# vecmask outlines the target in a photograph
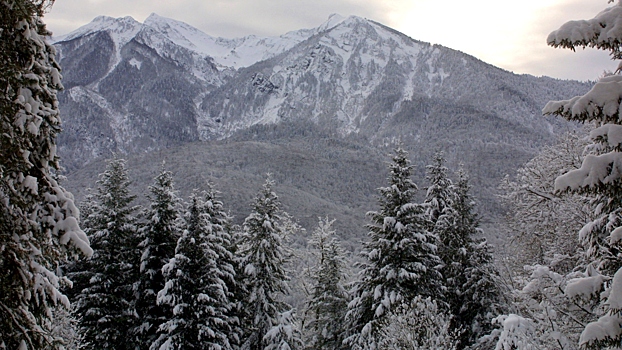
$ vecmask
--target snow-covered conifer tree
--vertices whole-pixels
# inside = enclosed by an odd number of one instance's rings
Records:
[[[170,308],[173,317],[159,327],[159,338],[151,346],[151,350],[188,349],[232,349],[232,324],[237,321],[229,316],[233,307],[228,284],[233,283],[235,273],[230,262],[234,259],[226,248],[230,243],[230,238],[225,229],[228,225],[228,217],[222,210],[222,203],[215,198],[215,194],[211,187],[204,193],[202,198],[196,193],[192,195],[186,217],[186,228],[176,246],[175,255],[162,269],[165,279],[165,286],[158,294],[158,304]]]
[[[312,332],[309,346],[313,348],[326,349],[340,349],[345,348],[343,344],[345,315],[348,302],[348,295],[343,285],[345,278],[344,272],[345,266],[345,254],[335,237],[335,232],[332,228],[333,220],[324,219],[320,218],[319,223],[309,243],[316,249],[317,266],[312,270],[312,276],[314,283],[308,304],[308,310],[312,316],[309,326]]]
[[[427,166],[427,178],[430,184],[427,188],[426,195],[424,202],[425,207],[425,211],[431,225],[430,231],[438,231],[448,226],[444,219],[450,214],[447,212],[452,210],[452,203],[454,198],[453,189],[453,184],[451,180],[448,176],[448,168],[444,165],[445,161],[443,152],[438,152],[434,155],[433,164]]]
[[[620,98],[622,94],[622,75],[612,75],[601,78],[587,94],[567,100],[549,102],[543,109],[543,114],[555,114],[570,120],[585,122],[594,122],[596,128],[589,134],[594,143],[589,147],[590,153],[584,158],[581,168],[567,173],[557,178],[554,188],[559,191],[591,192],[597,196],[596,219],[584,226],[579,235],[586,252],[589,265],[584,277],[570,283],[566,288],[566,293],[571,289],[585,296],[591,296],[600,306],[596,311],[594,321],[585,326],[580,338],[580,344],[584,347],[602,348],[608,346],[619,346],[622,336],[622,262],[621,244],[622,234],[622,153],[622,124]],[[547,40],[550,46],[569,48],[573,50],[577,47],[593,47],[609,51],[615,60],[622,59],[622,32],[617,30],[622,19],[622,3],[617,3],[590,20],[569,22],[550,34]]]
[[[301,333],[298,327],[296,318],[292,309],[278,314],[276,325],[270,329],[264,337],[263,341],[265,345],[264,350],[300,350],[304,349]]]
[[[451,208],[445,220],[447,224],[439,234],[441,238],[441,251],[444,266],[442,272],[447,290],[445,300],[452,315],[451,328],[458,336],[458,348],[463,348],[475,344],[479,338],[489,334],[493,330],[492,318],[503,311],[502,296],[499,287],[499,276],[493,262],[493,257],[488,244],[479,228],[479,221],[474,209],[474,201],[470,194],[470,185],[466,173],[461,168],[458,173],[458,183],[452,187],[453,197]]]
[[[286,233],[280,224],[279,201],[272,189],[273,182],[269,177],[253,203],[253,212],[245,219],[240,254],[243,260],[244,272],[242,279],[248,292],[248,298],[244,303],[243,307],[248,318],[245,322],[245,326],[249,328],[244,340],[242,348],[252,350],[264,349],[267,345],[265,337],[272,328],[279,326],[279,315],[291,309],[281,298],[290,291],[287,284],[288,277],[284,267],[286,256],[283,245],[283,240]]]
[[[215,270],[219,272],[224,285],[227,299],[226,304],[227,312],[224,319],[227,321],[227,335],[229,343],[232,347],[236,347],[241,340],[242,332],[240,328],[239,311],[240,296],[235,294],[240,289],[236,277],[237,271],[236,267],[237,261],[235,254],[235,243],[233,243],[231,217],[228,213],[224,211],[223,203],[218,197],[220,192],[214,190],[212,184],[208,184],[208,189],[202,192],[203,199],[205,207],[204,212],[212,225],[211,233],[207,238],[207,246],[216,253],[218,257],[214,262],[216,266]]]
[[[50,34],[42,21],[43,12],[50,2],[42,0],[1,0],[0,5],[0,113],[0,333],[0,348],[17,349],[57,349],[61,343],[51,335],[51,308],[57,305],[69,306],[68,300],[59,290],[61,281],[54,270],[66,260],[69,251],[77,248],[88,256],[91,252],[87,237],[78,225],[78,211],[73,202],[73,196],[59,185],[52,175],[53,171],[59,168],[59,158],[56,153],[56,137],[61,128],[56,92],[62,88],[60,70],[55,60],[55,50],[44,38]]]
[[[410,178],[412,169],[405,150],[398,148],[389,167],[388,187],[379,188],[380,194],[379,200],[380,211],[367,213],[372,222],[368,227],[369,241],[364,243],[365,251],[361,254],[366,260],[361,266],[360,280],[355,283],[352,294],[354,299],[349,303],[346,321],[349,335],[346,342],[356,349],[377,349],[380,324],[383,319],[401,304],[409,304],[416,296],[431,297],[438,297],[442,290],[442,278],[437,268],[442,263],[437,254],[438,237],[428,231],[429,224],[422,205],[414,203],[414,197],[417,187]]]
[[[135,285],[138,279],[140,254],[138,248],[136,219],[134,215],[138,207],[130,205],[136,196],[130,194],[129,187],[130,183],[127,172],[125,160],[116,158],[108,161],[106,172],[100,175],[95,203],[91,203],[90,214],[83,222],[90,239],[93,255],[72,272],[79,277],[81,290],[77,291],[75,311],[79,320],[79,325],[83,338],[83,349],[134,349],[135,343],[133,337],[128,337],[128,333],[135,325],[137,321],[135,309]]]
[[[149,187],[151,204],[145,214],[147,222],[142,226],[140,234],[141,242],[139,246],[142,251],[140,267],[140,277],[138,289],[138,297],[136,308],[140,320],[136,330],[141,348],[147,348],[155,341],[158,327],[172,316],[169,309],[161,306],[156,303],[158,292],[164,288],[164,278],[162,274],[162,267],[174,256],[176,244],[182,230],[181,222],[180,201],[174,188],[172,173],[163,169],[154,180],[154,184]]]

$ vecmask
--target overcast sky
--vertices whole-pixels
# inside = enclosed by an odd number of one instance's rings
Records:
[[[277,36],[292,30],[320,26],[333,12],[344,16],[356,15],[380,22],[418,40],[438,44],[470,54],[484,61],[514,72],[581,80],[595,79],[606,70],[614,70],[617,66],[605,52],[593,49],[579,50],[575,53],[566,49],[554,49],[546,45],[546,36],[568,20],[590,19],[609,5],[606,0],[527,0],[517,1],[495,0],[267,0],[58,0],[44,19],[55,35],[65,34],[89,22],[98,15],[117,17],[130,16],[141,22],[151,13],[183,21],[213,36],[232,38],[253,34],[261,36]]]

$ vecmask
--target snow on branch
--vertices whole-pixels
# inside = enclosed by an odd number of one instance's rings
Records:
[[[589,297],[598,293],[603,290],[603,285],[608,279],[607,277],[600,274],[596,274],[598,275],[585,277],[576,278],[569,280],[565,289],[564,290],[564,294],[570,298],[585,297]]]
[[[542,111],[544,115],[556,114],[570,120],[576,120],[582,122],[596,120],[606,123],[611,123],[618,124],[622,123],[620,119],[620,102],[622,99],[622,76],[618,75],[603,77],[598,83],[594,85],[590,91],[584,95],[575,97],[569,100],[553,101],[548,102]]]
[[[610,124],[606,124],[595,129],[590,132],[590,138],[598,142],[604,143],[613,148],[618,149],[622,146],[622,125]]]
[[[577,47],[593,47],[605,50],[611,50],[615,59],[620,59],[620,53],[619,49],[622,44],[622,4],[619,3],[601,12],[592,19],[588,20],[580,20],[567,22],[557,30],[550,33],[547,39],[548,46],[559,47],[569,48],[573,50]]]
[[[622,333],[622,318],[616,315],[606,315],[599,318],[598,321],[589,323],[585,328],[581,335],[579,340],[580,346],[584,346],[592,344],[597,344],[612,339],[618,339]]]
[[[611,310],[617,311],[622,310],[622,268],[615,273],[612,281],[611,286],[610,292],[607,300],[607,304]]]
[[[555,181],[555,191],[575,190],[591,188],[595,188],[604,184],[612,184],[618,181],[622,178],[622,152],[611,152],[601,155],[590,155],[586,156],[580,169],[574,170],[558,177]]]

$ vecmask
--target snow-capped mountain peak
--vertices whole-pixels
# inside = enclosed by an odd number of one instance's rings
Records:
[[[323,31],[324,31],[333,27],[334,27],[342,22],[347,18],[339,14],[334,13],[329,16],[328,20],[323,23],[317,28],[318,32]]]
[[[217,38],[212,37],[184,22],[168,18],[153,13],[144,21],[144,25],[153,29],[158,33],[162,34],[169,40],[178,45],[205,55],[211,55],[214,51],[218,52]]]
[[[111,37],[118,47],[121,47],[135,37],[142,27],[142,24],[130,16],[115,18],[107,16],[99,16],[89,23],[66,35],[54,38],[53,42],[67,41],[92,33],[107,31],[110,33]]]

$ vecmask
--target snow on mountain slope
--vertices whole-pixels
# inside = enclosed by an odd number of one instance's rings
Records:
[[[308,119],[337,130],[340,134],[361,133],[378,143],[391,142],[397,132],[408,131],[408,138],[420,139],[426,131],[416,128],[396,130],[394,119],[410,116],[410,122],[418,122],[416,115],[427,118],[437,114],[448,115],[448,111],[431,112],[423,108],[413,110],[413,101],[422,100],[462,109],[472,109],[474,113],[550,135],[557,121],[540,117],[540,109],[548,99],[555,99],[563,89],[571,89],[567,96],[586,88],[585,84],[557,81],[529,76],[519,76],[484,63],[471,56],[440,46],[417,41],[384,25],[355,16],[344,18],[334,17],[315,30],[313,35],[303,42],[279,55],[241,70],[226,83],[207,95],[201,104],[201,114],[197,122],[202,139],[225,138],[251,125],[275,123],[300,119]],[[539,145],[530,143],[524,146],[531,151]]]
[[[236,69],[249,66],[263,60],[268,59],[288,50],[317,33],[338,24],[344,18],[338,15],[332,15],[329,20],[317,28],[292,31],[277,37],[260,37],[253,35],[235,39],[215,38],[208,35],[185,23],[160,16],[156,14],[152,14],[145,20],[144,25],[155,29],[176,44],[210,57],[214,60],[221,69],[230,68]]]
[[[462,161],[482,188],[495,188],[498,179],[553,138],[556,132],[568,126],[552,118],[542,118],[540,111],[545,102],[583,93],[590,87],[583,83],[512,74],[457,51],[418,41],[381,24],[355,16],[345,17],[334,15],[318,27],[293,31],[277,37],[264,38],[253,36],[235,39],[214,38],[184,23],[153,14],[141,24],[128,18],[114,19],[103,17],[57,41],[67,90],[59,95],[65,130],[59,137],[59,148],[68,168],[76,169],[98,157],[105,157],[113,152],[129,153],[148,152],[199,140],[207,141],[231,138],[257,138],[261,132],[281,126],[292,135],[304,134],[309,123],[330,135],[359,138],[372,145],[383,147],[399,141],[418,152],[420,162],[435,149],[444,149],[450,161]],[[494,163],[493,169],[483,166]]]
[[[157,47],[162,47],[162,41],[169,41],[173,44],[187,49],[202,56],[211,58],[221,70],[229,68],[236,69],[249,66],[259,61],[273,57],[295,46],[320,30],[324,30],[338,23],[341,18],[339,15],[333,15],[328,21],[318,28],[293,31],[277,37],[260,37],[253,35],[235,39],[215,38],[183,22],[168,18],[152,13],[142,24],[131,17],[115,18],[104,16],[97,17],[90,23],[64,36],[54,37],[53,42],[58,43],[72,40],[86,35],[104,31],[109,32],[119,50],[142,31],[151,31],[152,35],[150,43]],[[159,40],[154,40],[154,35]]]
[[[107,16],[98,16],[91,22],[66,35],[58,37],[55,37],[51,40],[54,42],[69,41],[86,35],[104,31],[111,33],[111,36],[117,47],[120,48],[126,44],[139,32],[143,25],[130,16],[119,18],[115,18]]]

